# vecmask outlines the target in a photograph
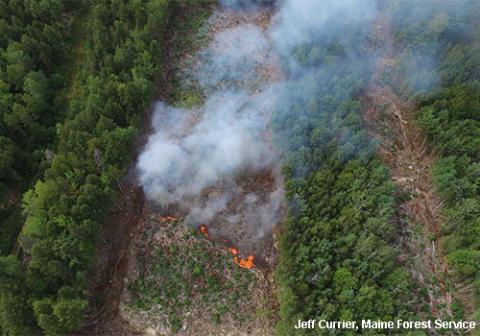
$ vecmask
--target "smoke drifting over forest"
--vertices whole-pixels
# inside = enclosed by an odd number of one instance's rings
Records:
[[[279,118],[288,119],[294,107],[322,82],[326,76],[337,75],[338,64],[318,65],[324,53],[339,36],[346,36],[339,47],[344,49],[345,62],[350,61],[349,38],[358,33],[357,28],[367,24],[377,14],[374,1],[361,2],[353,1],[283,1],[272,19],[270,27],[260,27],[249,23],[218,32],[208,46],[197,54],[199,67],[194,70],[194,77],[206,96],[204,104],[198,108],[179,109],[160,102],[156,104],[153,120],[154,131],[138,161],[139,178],[148,198],[155,203],[162,206],[177,204],[187,213],[186,222],[196,225],[209,222],[218,213],[225,210],[229,201],[237,199],[239,193],[246,193],[236,181],[237,174],[247,171],[272,170],[275,176],[274,186],[266,201],[255,204],[259,196],[254,194],[242,198],[243,210],[252,217],[248,222],[256,226],[260,235],[278,221],[280,206],[284,195],[280,174],[281,159],[276,150],[272,148],[270,132],[272,118],[280,125]],[[259,81],[259,74],[272,64],[275,54],[283,63],[276,66],[288,69],[288,80]],[[299,60],[298,49],[313,42],[320,37],[324,41],[325,50],[316,48],[309,53],[309,60]],[[253,1],[226,1],[225,10],[250,9],[256,5]],[[278,126],[277,131],[288,144],[284,146],[280,143],[282,150],[287,150],[293,141],[288,137],[292,130],[283,130]],[[300,128],[301,121],[307,119],[304,111],[297,111],[298,115],[287,127]],[[201,194],[206,188],[219,188],[223,191],[207,198]],[[300,142],[309,141],[304,134],[300,134]],[[227,218],[233,222],[236,217],[233,213]],[[352,141],[345,135],[345,142]]]
[[[374,150],[373,142],[352,128],[349,123],[328,113],[322,113],[321,108],[330,94],[342,94],[346,99],[365,84],[376,57],[383,52],[382,46],[377,46],[377,50],[368,54],[360,48],[367,48],[366,36],[371,32],[378,10],[376,2],[351,0],[341,1],[288,0],[276,3],[277,8],[269,27],[260,27],[250,23],[236,26],[216,33],[209,45],[197,54],[197,67],[194,71],[194,77],[206,97],[202,106],[189,109],[176,108],[161,102],[156,104],[153,120],[154,131],[138,161],[139,179],[149,199],[159,205],[178,204],[187,214],[186,221],[194,224],[207,223],[241,193],[246,193],[236,181],[240,172],[270,170],[275,172],[275,184],[269,203],[253,207],[253,196],[244,198],[244,208],[252,208],[260,232],[264,223],[274,223],[278,220],[279,198],[283,198],[280,175],[281,158],[278,152],[290,154],[284,159],[293,166],[295,174],[303,177],[310,169],[309,164],[318,166],[318,162],[296,159],[297,155],[314,157],[306,148],[308,143],[322,140],[322,134],[310,134],[308,130],[329,117],[330,131],[337,134],[337,143],[346,159],[359,155],[370,155]],[[283,70],[282,80],[260,80],[259,74],[273,64],[275,56],[282,61],[277,66]],[[257,5],[255,1],[229,1],[222,1],[226,11],[250,10]],[[340,90],[341,81],[331,81],[331,78],[355,78],[357,84]],[[212,186],[223,191],[205,199],[201,193]],[[437,81],[433,75],[414,85],[426,87]],[[419,51],[423,63],[433,64],[426,55],[432,48]],[[415,60],[407,59],[413,68],[404,68],[415,73]],[[334,49],[337,55],[334,61],[329,61],[329,54]],[[365,38],[365,43],[351,43]],[[271,137],[272,122],[275,136]],[[300,167],[294,162],[304,162]],[[274,139],[276,151],[272,145]]]

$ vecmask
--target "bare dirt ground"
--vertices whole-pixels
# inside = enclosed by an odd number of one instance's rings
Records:
[[[119,198],[110,216],[97,254],[98,258],[91,277],[92,299],[93,305],[86,323],[78,335],[171,335],[172,331],[163,321],[161,312],[154,313],[150,310],[132,310],[129,304],[132,299],[127,287],[137,279],[140,267],[147,267],[152,244],[166,249],[170,244],[166,236],[167,227],[161,216],[174,216],[180,219],[184,216],[173,207],[169,209],[159,209],[145,202],[143,191],[138,185],[136,179],[135,164],[132,164],[126,177],[118,182]],[[199,306],[188,312],[178,335],[273,335],[275,317],[268,314],[264,316],[259,312],[276,311],[273,278],[273,271],[276,255],[272,230],[264,233],[260,240],[255,236],[256,232],[245,225],[235,228],[228,226],[225,214],[220,213],[209,228],[212,240],[211,248],[230,257],[225,247],[234,246],[240,250],[239,256],[243,258],[254,253],[256,268],[244,272],[251,272],[255,278],[244,299],[248,304],[245,309],[252,316],[245,322],[240,323],[231,318],[226,318],[220,323],[214,323],[203,307]],[[236,182],[245,191],[228,202],[228,212],[237,212],[241,220],[245,222],[248,214],[238,206],[247,194],[255,194],[260,203],[276,188],[275,177],[279,172],[273,171],[251,172],[246,171],[237,173]],[[250,23],[266,28],[271,14],[269,9],[262,9],[254,12],[238,11],[215,11],[207,22],[209,39],[218,31]],[[262,82],[274,81],[279,75],[275,62],[273,61],[260,68],[258,76]],[[181,59],[175,66],[176,71],[195,61],[193,57],[194,49],[183,54]],[[137,145],[138,151],[142,148],[151,129],[146,125]],[[204,190],[204,197],[223,192],[220,184]],[[168,96],[172,89],[169,84],[165,84],[161,90],[157,90],[160,96]],[[160,80],[158,84],[169,83],[173,75],[167,71]],[[177,230],[179,235],[188,232],[191,228],[182,227]],[[174,37],[166,43],[175,43]]]
[[[416,107],[407,97],[401,96],[381,78],[389,77],[391,81],[398,82],[402,79],[395,78],[395,53],[388,24],[381,16],[375,23],[374,41],[383,47],[383,53],[378,58],[370,84],[364,95],[364,119],[370,132],[380,143],[378,151],[383,162],[389,167],[401,201],[397,208],[396,221],[403,232],[400,243],[403,252],[401,259],[419,286],[417,294],[421,299],[422,303],[430,307],[430,312],[434,317],[446,319],[453,317],[452,304],[456,298],[463,302],[467,312],[472,308],[468,296],[460,295],[459,284],[453,282],[443,255],[437,244],[442,221],[441,211],[442,203],[435,193],[431,175],[431,167],[436,158],[434,151],[429,147],[423,134],[415,125],[414,116]]]

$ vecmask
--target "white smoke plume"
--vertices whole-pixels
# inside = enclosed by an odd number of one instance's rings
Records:
[[[205,187],[210,186],[221,179],[231,177],[237,170],[250,169],[258,170],[266,168],[274,163],[274,158],[263,138],[267,126],[265,113],[268,103],[263,94],[253,97],[244,93],[222,92],[211,96],[199,111],[184,110],[170,107],[161,102],[156,105],[153,123],[155,133],[150,138],[144,151],[139,158],[138,167],[140,171],[140,180],[148,196],[157,202],[166,205],[181,201],[187,196],[200,193]],[[188,117],[196,114],[201,118],[193,127],[182,134],[182,128],[188,128]]]
[[[257,70],[264,66],[265,61],[271,56],[271,45],[264,31],[260,28],[252,24],[246,24],[236,28],[223,31],[217,33],[207,49],[200,52],[200,60],[209,60],[203,63],[195,77],[207,94],[217,90],[231,89],[235,90],[244,89],[248,90],[258,77]]]
[[[281,162],[268,140],[270,118],[275,102],[275,86],[255,85],[258,80],[257,74],[269,59],[271,48],[265,31],[251,24],[244,24],[217,33],[208,47],[198,53],[199,66],[194,75],[207,97],[203,105],[192,109],[183,109],[170,106],[161,101],[156,104],[152,122],[154,131],[138,160],[139,179],[149,200],[160,206],[175,204],[187,213],[183,222],[194,225],[210,223],[220,212],[225,212],[230,201],[243,202],[251,199],[237,182],[239,173],[272,170]],[[276,190],[266,202],[272,205],[259,202],[258,213],[255,204],[247,204],[252,217],[249,222],[256,226],[253,231],[262,235],[277,221],[281,191]],[[277,180],[275,187],[282,190],[281,183]],[[220,192],[207,193],[209,187]],[[226,214],[231,221],[236,214]]]

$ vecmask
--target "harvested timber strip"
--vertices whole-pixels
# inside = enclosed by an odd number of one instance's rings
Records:
[[[407,98],[399,96],[383,79],[388,78],[393,79],[396,60],[388,24],[381,17],[375,22],[374,39],[377,45],[382,45],[384,52],[377,60],[370,84],[364,94],[364,120],[372,136],[379,140],[379,154],[384,163],[390,168],[393,180],[396,186],[399,201],[395,220],[398,224],[402,234],[400,241],[403,252],[401,259],[419,286],[418,294],[423,304],[419,309],[419,315],[446,319],[454,317],[453,305],[460,299],[467,311],[471,309],[468,300],[463,299],[457,284],[452,283],[444,257],[437,244],[442,221],[441,214],[442,201],[436,196],[431,176],[431,167],[436,158],[435,153],[429,148],[423,135],[415,125],[414,118],[415,104]],[[400,81],[399,77],[393,80]],[[426,307],[429,311],[423,311]]]
[[[201,214],[193,212],[188,199],[168,205],[151,199],[143,205],[143,216],[138,221],[135,237],[128,251],[128,270],[116,323],[121,326],[125,335],[139,333],[151,335],[273,335],[277,309],[275,300],[272,270],[276,255],[271,227],[267,227],[260,238],[249,207],[243,206],[246,200],[251,200],[257,208],[270,201],[269,195],[280,187],[279,171],[247,169],[238,169],[228,179],[239,187],[232,190],[231,185],[222,179],[205,187],[198,196],[201,203],[228,194],[230,200],[226,202],[225,208],[209,220],[201,218]],[[200,89],[196,72],[208,65],[203,54],[196,58],[196,47],[178,57],[172,99],[169,103],[189,109],[185,123],[174,123],[180,130],[171,133],[173,138],[178,138],[191,133],[202,117],[198,106],[209,93],[208,88]],[[210,41],[208,50],[214,52],[235,51],[236,46],[218,42],[215,37],[223,32],[240,36],[238,29],[264,30],[271,14],[269,8],[261,8],[257,11],[216,10],[200,30],[202,41]],[[251,92],[251,97],[261,94],[261,84],[274,82],[280,76],[275,58],[260,54],[250,73],[240,72],[247,77],[230,83],[233,88]],[[226,247],[236,247],[237,254],[232,255]],[[271,146],[271,135],[266,132],[266,143]],[[217,83],[220,90],[226,83],[222,80]],[[213,75],[207,70],[203,79]],[[165,117],[165,111],[159,111],[160,116]],[[263,111],[255,110],[260,116]],[[196,46],[197,38],[192,41]]]

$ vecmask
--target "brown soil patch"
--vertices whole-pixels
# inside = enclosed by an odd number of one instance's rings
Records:
[[[96,262],[91,273],[91,305],[89,315],[83,329],[77,335],[130,335],[130,333],[125,333],[122,322],[117,319],[120,296],[124,287],[124,280],[128,267],[128,254],[130,243],[137,231],[136,225],[141,217],[144,200],[143,190],[136,186],[132,174],[128,174],[118,185],[120,195],[111,213],[101,240],[102,242],[98,249]]]

